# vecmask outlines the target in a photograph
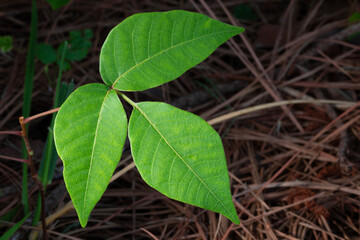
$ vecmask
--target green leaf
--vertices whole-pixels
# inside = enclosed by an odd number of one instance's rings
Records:
[[[64,164],[64,172],[63,172],[65,183],[78,215],[81,225],[85,228],[89,216],[92,210],[101,197],[108,185],[111,177],[120,159],[127,131],[127,120],[125,112],[119,99],[115,91],[110,89],[105,85],[96,83],[86,85],[79,88],[72,93],[60,108],[55,121],[54,130],[55,143],[58,153]]]
[[[12,49],[13,45],[13,38],[10,36],[0,36],[0,51],[4,53],[8,52]]]
[[[46,1],[50,4],[54,11],[55,10],[56,10],[62,7],[63,6],[64,6],[71,0],[48,0]]]
[[[205,59],[220,45],[233,36],[244,31],[242,28],[226,24],[201,14],[179,10],[164,12],[144,13],[136,14],[126,19],[113,29],[112,29],[105,41],[101,50],[100,59],[100,73],[104,82],[109,85],[113,85],[116,89],[124,91],[138,91],[152,88],[175,79],[192,67],[196,65]]]
[[[68,60],[75,61],[79,61],[85,58],[87,55],[92,45],[91,41],[89,40],[91,39],[93,34],[91,29],[86,29],[83,31],[71,31],[70,33],[69,50],[66,56]]]
[[[71,68],[69,60],[70,61],[79,61],[85,59],[92,45],[91,41],[89,40],[91,39],[93,34],[91,29],[86,29],[82,31],[71,31],[70,34],[70,38],[69,43],[66,49],[65,50],[65,57],[66,61],[64,63],[64,70],[68,70]],[[57,62],[60,66],[60,62],[61,56],[64,50],[65,44],[64,42],[59,45],[59,46],[57,50]]]
[[[43,43],[39,43],[41,44],[37,44],[36,49],[36,54],[40,61],[44,64],[48,64],[56,62],[57,58],[57,54],[56,51],[51,45]]]
[[[152,187],[171,198],[223,214],[233,222],[239,225],[239,219],[232,201],[230,190],[229,179],[223,146],[220,138],[216,131],[201,118],[191,113],[183,111],[165,103],[155,102],[141,102],[134,105],[134,109],[129,122],[129,136],[132,154],[136,165],[143,179]]]
[[[360,21],[360,12],[355,12],[353,13],[349,16],[348,21],[350,23],[355,23],[359,21]]]
[[[257,15],[254,13],[250,4],[241,4],[237,6],[236,6],[233,11],[234,16],[238,19],[247,20],[257,20]]]

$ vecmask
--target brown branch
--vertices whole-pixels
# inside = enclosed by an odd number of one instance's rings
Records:
[[[48,239],[47,234],[46,222],[45,211],[45,197],[44,190],[43,186],[41,182],[38,178],[35,168],[33,160],[33,155],[34,153],[32,149],[28,138],[25,124],[23,115],[19,119],[22,131],[21,130],[21,135],[25,143],[27,151],[28,157],[28,164],[30,167],[31,175],[33,180],[38,186],[40,192],[41,198],[41,217],[43,233],[43,239],[46,240]]]
[[[338,163],[340,167],[342,175],[348,176],[351,174],[352,168],[351,164],[348,159],[346,154],[348,147],[349,138],[348,135],[346,127],[340,134],[339,144],[337,156],[338,156]],[[333,120],[338,120],[335,122],[335,126],[339,129],[341,129],[344,124],[342,120],[341,119],[337,119],[338,115],[331,105],[327,104],[326,103],[325,108],[329,117]],[[322,92],[318,90],[315,94],[320,97],[324,96]]]

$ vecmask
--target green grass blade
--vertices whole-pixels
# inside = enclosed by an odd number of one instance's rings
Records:
[[[47,139],[45,145],[43,156],[40,166],[39,173],[39,178],[42,182],[45,190],[46,190],[46,186],[52,180],[58,157],[53,138],[53,121],[49,128]],[[61,82],[60,92],[58,97],[58,101],[61,105],[72,92],[74,88],[74,84],[72,82],[69,84]],[[39,193],[33,220],[33,227],[37,224],[40,219],[41,209],[41,197]],[[50,144],[54,145],[50,148],[49,146]],[[48,176],[44,179],[43,176]]]
[[[40,171],[39,175],[42,179],[42,183],[45,189],[48,182],[48,178],[50,166],[54,164],[54,158],[56,163],[57,154],[55,148],[53,136],[53,128],[55,120],[56,114],[57,113],[53,113],[48,135],[44,154],[45,155],[42,160],[43,168],[40,165]],[[67,42],[65,41],[60,63],[59,71],[55,91],[54,103],[53,107],[56,108],[60,106],[63,102],[64,100],[59,98],[64,94],[59,92],[61,92],[61,79],[66,51],[65,51],[67,47]],[[68,89],[63,89],[63,91],[68,91]]]
[[[49,139],[51,139],[53,146],[50,152],[50,149],[46,149],[48,145],[46,145],[45,150],[47,152],[46,156],[50,156],[50,165],[49,164],[48,171],[47,184],[49,184],[53,176],[54,171],[55,169],[58,156],[53,139],[53,128],[56,115],[54,117],[53,115],[53,120],[50,126],[46,144],[50,141]],[[63,82],[62,81],[60,88],[59,96],[56,98],[58,105],[54,105],[58,107],[67,99],[67,97],[73,92],[74,88],[74,83],[72,82],[68,84]],[[43,164],[40,165],[40,170],[42,171]],[[39,175],[40,179],[42,179],[42,175]],[[45,162],[49,162],[49,161],[43,161]],[[44,186],[45,184],[45,179],[44,181]]]
[[[37,33],[37,11],[36,0],[32,0],[31,17],[31,26],[30,39],[28,47],[28,51],[27,55],[26,64],[25,83],[24,88],[23,101],[22,114],[24,118],[29,117],[30,113],[31,105],[31,101],[33,85],[33,80],[35,69],[35,56]],[[28,165],[23,163],[22,168],[23,173],[22,180],[22,202],[24,206],[24,211],[26,214],[29,212],[28,193]],[[22,158],[27,158],[27,152],[25,144],[23,142],[22,147]]]
[[[21,206],[17,206],[15,207],[7,213],[1,217],[0,216],[0,220],[5,221],[10,221],[15,215],[19,210],[19,207]]]
[[[53,113],[51,123],[48,130],[49,130],[47,138],[39,171],[39,178],[42,182],[45,192],[47,185],[52,179],[56,164],[58,156],[55,147],[53,135],[53,129],[56,113]],[[65,47],[61,58],[61,62],[58,75],[54,101],[54,108],[59,107],[65,100],[72,91],[74,86],[73,83],[68,85],[65,83],[61,83],[61,78],[63,69],[63,65],[65,57],[65,50],[67,46],[67,42],[65,42]],[[41,211],[41,197],[39,193],[37,203],[33,220],[33,227],[37,224],[40,219]]]
[[[17,223],[14,225],[6,232],[0,237],[0,240],[6,240],[10,239],[11,236],[17,231],[30,215],[32,213],[28,213],[26,216]]]

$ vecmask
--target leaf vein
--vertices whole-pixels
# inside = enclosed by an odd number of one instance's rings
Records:
[[[148,59],[150,56],[150,44],[151,34],[153,23],[154,23],[156,18],[153,18],[150,26],[148,40]]]
[[[169,174],[168,183],[170,183],[172,172],[173,166],[175,162],[175,160],[177,156],[175,155],[173,159],[172,160],[171,166],[170,167]],[[170,186],[172,185],[170,184],[169,184]]]
[[[134,35],[136,28],[136,26],[139,21],[140,20],[137,20],[134,25],[134,27],[132,33],[132,39],[131,43],[133,51],[133,57],[136,64],[137,65],[138,63],[136,59],[135,52],[135,48]]]
[[[99,124],[100,126],[100,121],[105,102],[110,93],[111,89],[109,89],[105,96],[100,108],[99,117],[97,123],[93,145],[91,157],[90,162],[89,170],[86,182],[83,207],[84,211],[82,212],[83,218],[87,217],[85,215],[86,200],[89,184],[89,179],[91,174],[93,158],[94,156],[94,152],[96,144],[96,139],[98,134]]]
[[[151,179],[153,179],[153,171],[155,159],[157,153],[161,142],[163,140],[160,138],[155,151],[154,154],[151,165],[150,173],[151,175]]]
[[[175,45],[166,49],[162,50],[161,51],[146,59],[145,59],[139,63],[138,63],[129,69],[117,78],[114,82],[112,86],[113,86],[122,78],[127,74],[140,65],[141,65],[154,58],[159,55],[176,47],[181,46],[183,47],[184,44],[192,42],[198,40],[202,38],[210,37],[216,35],[230,32],[234,32],[232,31],[222,31],[220,32],[208,34],[192,39],[191,39]],[[160,40],[160,49],[161,47],[161,38]],[[161,37],[161,34],[160,35]]]
[[[176,23],[176,21],[174,21],[172,29],[171,40],[171,48],[173,45],[173,41],[174,31]]]
[[[188,196],[189,192],[191,189],[192,183],[194,180],[195,178],[196,180],[196,175],[193,175],[193,178],[192,176],[191,180],[187,186],[187,190],[185,196]]]
[[[207,193],[209,194],[211,193],[215,198],[218,202],[220,202],[226,212],[228,212],[231,216],[231,214],[228,210],[224,204],[219,198],[203,180],[192,168],[186,161],[173,147],[164,136],[156,126],[142,110],[138,105],[139,104],[135,104],[134,107],[136,107],[140,112],[147,120],[150,124],[156,131],[164,141],[170,148],[178,157],[187,167],[189,172],[190,171],[191,171],[205,187],[209,192]]]

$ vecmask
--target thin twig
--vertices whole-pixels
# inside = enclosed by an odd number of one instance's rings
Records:
[[[21,136],[21,131],[0,131],[0,135],[5,134],[14,135]]]
[[[238,46],[233,39],[230,39],[228,44],[234,52],[245,65],[254,75],[258,81],[262,84],[266,91],[272,96],[275,101],[281,101],[283,100],[273,83],[268,76],[267,73],[263,67],[246,38],[242,35],[239,35],[247,47],[251,55],[254,59],[258,66],[262,70],[262,74],[258,73],[258,72],[254,65],[251,64],[246,55]],[[295,126],[299,129],[300,132],[304,132],[302,127],[291,111],[290,112],[286,105],[280,105],[283,110],[289,117],[293,122]],[[201,3],[208,12],[213,18],[217,19],[217,17],[204,0],[200,0]],[[218,2],[225,12],[233,24],[236,25],[236,23],[233,18],[229,12],[226,8],[221,2]],[[195,1],[191,1],[194,6],[196,6]]]
[[[279,106],[292,104],[296,104],[315,103],[313,104],[321,103],[325,103],[341,105],[348,106],[350,107],[356,104],[355,102],[343,101],[330,100],[322,99],[318,100],[306,99],[298,99],[294,100],[291,100],[276,102],[269,103],[255,106],[244,109],[239,110],[231,113],[226,114],[208,121],[209,124],[212,125],[231,119],[239,116],[245,114],[252,112],[266,109]]]
[[[352,168],[347,156],[346,152],[348,147],[348,143],[349,139],[348,138],[347,129],[345,128],[340,134],[339,145],[338,154],[337,152],[339,166],[340,166],[342,174],[348,176],[351,174]],[[337,119],[338,116],[336,112],[331,105],[325,104],[325,108],[330,118],[333,120]],[[339,120],[335,122],[336,128],[341,129],[344,124],[342,120],[338,119]],[[322,92],[318,91],[315,94],[320,97],[324,96]]]
[[[285,182],[273,182],[266,185],[266,183],[257,184],[245,185],[240,184],[236,186],[241,189],[245,189],[244,191],[240,193],[233,197],[237,197],[245,195],[250,192],[263,188],[267,189],[274,188],[285,188],[304,187],[312,189],[322,190],[337,191],[343,192],[360,196],[360,190],[355,189],[348,187],[343,186],[341,185],[333,184],[329,182],[323,183],[319,182],[297,181],[289,181]]]
[[[19,158],[11,157],[3,155],[0,155],[0,158],[10,160],[24,163],[28,164],[30,162],[26,159],[23,159]]]
[[[46,224],[45,209],[45,197],[44,190],[43,186],[41,182],[38,178],[35,168],[33,160],[33,155],[34,153],[32,149],[28,138],[27,135],[26,127],[24,122],[24,118],[22,115],[19,119],[20,124],[22,129],[21,134],[26,146],[28,158],[28,164],[30,167],[30,169],[33,181],[37,184],[40,192],[41,198],[41,217],[43,233],[43,239],[46,240],[48,239]]]
[[[40,113],[33,116],[29,117],[25,119],[24,119],[23,123],[25,124],[37,118],[44,116],[49,115],[58,111],[59,111],[59,108],[56,108],[54,109]]]
[[[154,240],[158,240],[158,238],[150,232],[144,228],[140,228],[140,229],[150,235]]]

